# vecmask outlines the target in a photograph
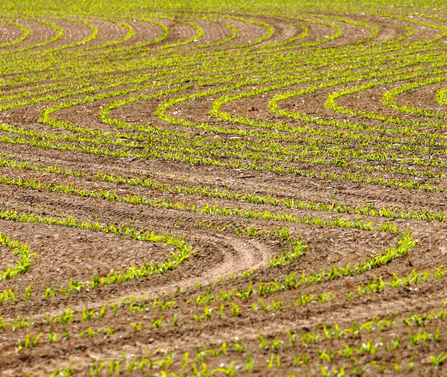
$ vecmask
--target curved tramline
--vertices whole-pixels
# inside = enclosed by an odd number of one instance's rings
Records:
[[[0,6],[0,370],[1,376],[110,376],[114,375],[169,376],[350,376],[392,374],[429,376],[446,374],[446,265],[447,69],[447,10],[444,4],[420,0],[417,8],[403,0],[391,7],[368,0],[358,9],[354,2],[324,1],[315,6],[303,2],[216,4],[210,2],[159,4],[134,0],[128,3],[38,2],[31,0],[7,1]]]

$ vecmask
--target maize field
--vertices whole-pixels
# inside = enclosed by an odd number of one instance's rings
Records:
[[[447,376],[447,190],[447,47],[447,4],[438,0],[284,1],[150,0],[96,0],[4,0],[0,5],[0,376],[203,376]]]

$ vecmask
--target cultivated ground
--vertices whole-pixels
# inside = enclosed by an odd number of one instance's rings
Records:
[[[46,13],[3,14],[0,22],[0,374],[4,376],[104,376],[108,375],[193,376],[343,376],[410,375],[436,376],[447,373],[447,266],[447,203],[445,170],[447,166],[447,14],[433,9],[415,12],[412,8],[350,13],[327,11],[258,11],[248,12],[148,11],[132,8],[132,16],[112,17]]]

